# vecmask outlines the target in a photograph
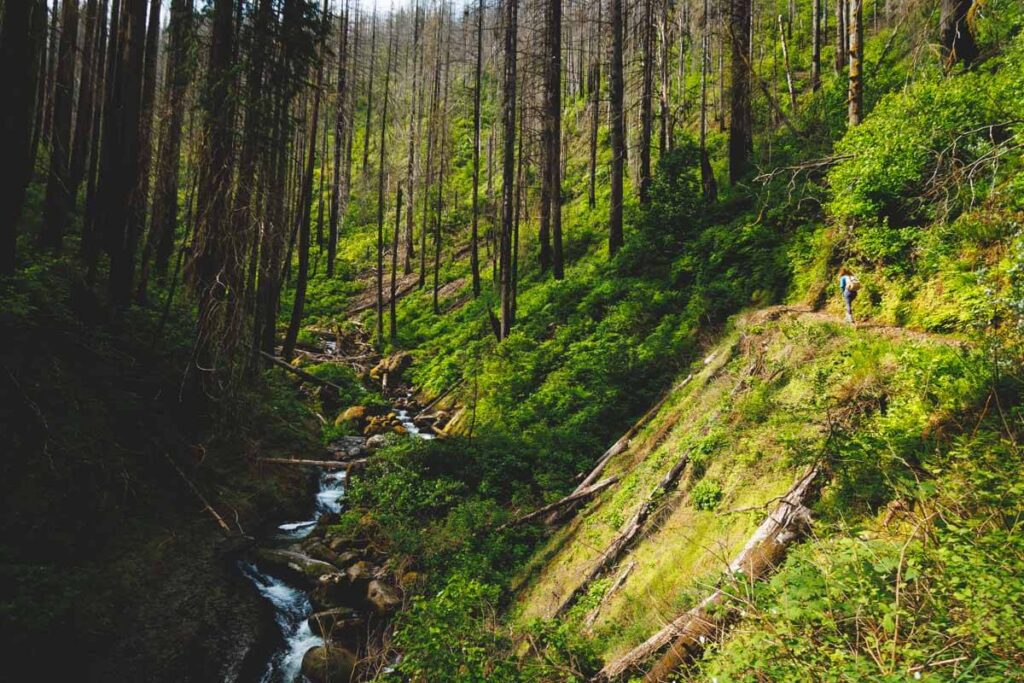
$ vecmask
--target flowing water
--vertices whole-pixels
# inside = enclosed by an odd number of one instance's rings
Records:
[[[254,585],[261,595],[271,603],[283,640],[283,645],[271,655],[260,681],[262,683],[293,683],[299,678],[303,656],[309,649],[323,644],[323,639],[311,631],[307,620],[313,610],[307,592],[260,570],[253,562],[243,562],[239,565],[241,571]],[[322,514],[339,512],[345,488],[346,472],[321,473],[314,503],[314,513],[311,519],[280,524],[264,545],[285,546],[301,540],[311,534]],[[413,422],[407,410],[396,410],[396,416],[410,435],[424,439],[434,439],[434,435],[423,431]]]

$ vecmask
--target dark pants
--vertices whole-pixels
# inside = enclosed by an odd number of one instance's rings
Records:
[[[853,300],[857,297],[857,291],[843,290],[843,297],[845,305],[847,320],[849,322],[853,322],[852,305]]]

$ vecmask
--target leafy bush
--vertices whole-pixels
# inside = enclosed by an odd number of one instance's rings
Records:
[[[700,480],[693,488],[690,493],[690,498],[695,508],[699,510],[708,511],[712,511],[716,509],[723,496],[723,491],[719,482],[706,478]]]

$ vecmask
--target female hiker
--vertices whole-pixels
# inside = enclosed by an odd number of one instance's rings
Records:
[[[839,272],[839,283],[841,294],[844,300],[846,315],[846,322],[853,324],[854,322],[852,311],[852,302],[856,298],[860,285],[859,281],[845,265]]]

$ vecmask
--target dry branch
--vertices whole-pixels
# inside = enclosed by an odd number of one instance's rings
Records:
[[[663,681],[677,667],[700,651],[707,640],[717,637],[726,626],[731,616],[729,611],[712,609],[726,602],[729,594],[720,586],[697,605],[670,623],[643,643],[622,657],[607,664],[592,680],[596,682],[616,680],[628,672],[637,672],[645,661],[671,644],[668,650],[645,676],[645,681]],[[756,580],[764,578],[780,563],[789,547],[810,525],[810,515],[806,504],[816,491],[821,468],[815,464],[805,472],[757,529],[730,565],[719,586],[729,579],[742,575],[745,579]]]
[[[271,362],[275,365],[292,373],[307,381],[331,388],[339,392],[340,395],[344,395],[346,391],[339,386],[329,381],[317,377],[286,362],[278,357],[261,350],[260,355]]]
[[[605,593],[600,602],[588,614],[584,620],[583,625],[585,629],[590,629],[596,621],[601,611],[611,598],[625,583],[628,577],[636,566],[636,561],[631,561],[621,570],[619,574]]]
[[[565,613],[578,597],[585,592],[589,583],[617,561],[633,543],[647,528],[647,521],[659,507],[666,493],[679,479],[688,461],[689,451],[685,451],[673,466],[661,479],[625,526],[616,536],[587,571],[579,584],[563,601],[554,613],[556,617]]]
[[[614,484],[619,480],[620,476],[616,475],[602,480],[581,490],[575,491],[569,495],[557,501],[544,506],[530,513],[505,523],[498,527],[499,531],[509,527],[525,523],[536,519],[551,511],[587,498]]]

